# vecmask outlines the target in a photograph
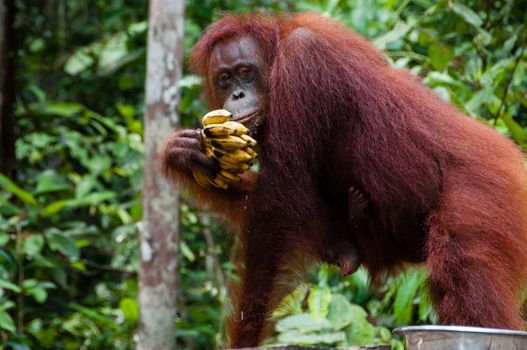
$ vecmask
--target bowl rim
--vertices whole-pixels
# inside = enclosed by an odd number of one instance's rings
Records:
[[[393,333],[401,335],[404,335],[408,333],[427,331],[432,332],[458,332],[482,334],[493,335],[509,335],[516,336],[527,337],[527,332],[523,331],[503,329],[492,328],[476,327],[460,326],[446,325],[422,325],[420,326],[409,326],[399,327],[393,330]]]

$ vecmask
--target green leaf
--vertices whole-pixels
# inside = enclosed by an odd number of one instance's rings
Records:
[[[308,299],[308,303],[311,317],[317,322],[321,322],[325,319],[328,314],[329,310],[329,304],[331,300],[331,291],[329,287],[325,287],[315,286],[311,291]]]
[[[297,330],[301,332],[305,333],[313,331],[318,331],[326,329],[331,329],[332,327],[331,323],[326,319],[321,322],[315,322],[310,315],[306,313],[302,313],[286,317],[277,322],[276,327],[277,332],[284,332],[292,330]]]
[[[0,233],[0,247],[2,247],[6,245],[9,241],[10,239],[10,235],[6,233]]]
[[[15,284],[8,281],[4,279],[0,279],[0,288],[10,290],[16,293],[20,293],[22,289]]]
[[[178,81],[178,87],[181,88],[185,87],[186,88],[191,88],[196,86],[200,86],[202,82],[200,77],[196,75],[191,74],[187,75],[186,75]]]
[[[521,145],[522,144],[527,140],[527,133],[509,114],[505,114],[501,116],[501,118],[509,130],[514,141]]]
[[[326,344],[332,344],[346,340],[346,336],[344,332],[334,332],[319,334],[303,334],[299,332],[293,331],[279,334],[278,338],[278,342],[282,343],[295,344],[309,345]]]
[[[398,40],[404,37],[410,30],[414,25],[414,23],[398,23],[392,30],[385,34],[375,39],[373,42],[376,47],[380,49],[385,49],[386,45],[390,43]]]
[[[76,75],[87,69],[89,67],[94,64],[95,60],[92,56],[89,48],[84,47],[78,50],[72,55],[69,57],[64,66],[65,73],[72,75]]]
[[[447,45],[439,42],[435,42],[429,47],[428,52],[429,57],[431,62],[435,69],[439,71],[443,71],[448,65],[454,56],[453,49]]]
[[[65,207],[66,207],[69,201],[70,200],[60,200],[50,204],[43,208],[42,212],[41,210],[41,215],[45,217],[49,216],[61,210]]]
[[[5,311],[4,310],[0,310],[0,328],[4,329],[8,331],[13,332],[15,331],[15,325],[13,320],[9,314]]]
[[[472,25],[479,29],[483,23],[481,18],[472,10],[463,4],[453,3],[452,6],[452,10],[467,22]]]
[[[18,186],[11,180],[7,177],[0,173],[0,187],[4,188],[7,191],[11,193],[25,203],[33,205],[36,205],[37,203],[36,199],[34,198],[32,194],[24,190]]]
[[[103,325],[112,329],[118,329],[119,325],[113,320],[106,316],[90,308],[88,308],[76,303],[68,303],[68,307],[78,311],[84,315],[103,324]]]
[[[29,256],[33,256],[38,254],[41,252],[44,245],[44,237],[41,236],[43,235],[38,234],[34,234],[27,237],[22,241],[21,248],[22,252]]]
[[[367,321],[367,314],[365,310],[361,307],[352,303],[349,310],[350,316],[353,320],[344,330],[346,333],[346,337],[350,345],[372,344],[375,340],[376,328]]]
[[[51,171],[45,171],[38,177],[36,190],[33,192],[36,194],[40,194],[68,190],[70,187],[66,182],[64,178]]]
[[[105,201],[116,197],[116,193],[108,191],[101,191],[103,192],[98,192],[87,195],[82,198],[66,200],[62,200],[54,202],[45,207],[41,212],[41,215],[45,217],[56,213],[64,208],[75,207],[82,207],[86,206],[97,205]]]
[[[470,100],[465,106],[465,107],[475,115],[477,114],[479,107],[485,103],[486,102],[490,101],[494,93],[494,87],[490,87],[483,89],[476,92]]]
[[[75,191],[75,196],[77,199],[86,196],[97,184],[97,180],[92,176],[88,175],[83,177],[81,181],[77,184]]]
[[[80,252],[76,245],[74,240],[69,237],[57,232],[49,233],[48,234],[49,245],[52,250],[57,251],[57,250],[66,256],[73,260],[78,260],[80,256]]]
[[[401,284],[399,285],[394,303],[394,315],[397,321],[402,324],[407,324],[411,321],[413,304],[414,299],[419,288],[424,282],[426,275],[422,270],[409,270],[407,273],[401,276]]]
[[[132,323],[136,323],[138,321],[139,317],[139,307],[136,301],[130,298],[122,298],[119,304],[119,307],[123,313],[124,316],[126,320]]]
[[[53,102],[49,101],[43,104],[38,104],[38,112],[44,114],[52,116],[72,117],[76,116],[86,108],[82,105],[77,103],[69,102]]]
[[[329,306],[329,311],[328,318],[332,325],[335,330],[339,330],[350,324],[353,320],[353,310],[352,306],[344,296],[340,294],[334,294],[331,299]]]
[[[36,287],[38,288],[32,288],[29,292],[29,293],[37,302],[42,304],[43,303],[46,301],[48,295],[47,291],[43,288],[42,288]]]
[[[180,244],[180,250],[183,255],[184,256],[191,262],[195,261],[195,256],[191,249],[188,246],[184,241],[181,241]]]

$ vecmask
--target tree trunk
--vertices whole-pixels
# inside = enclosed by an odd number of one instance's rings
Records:
[[[12,38],[13,34],[14,10],[15,12],[14,0],[0,0],[0,172],[9,176],[13,175],[12,173],[15,162],[15,150],[14,145],[15,141],[14,130],[13,110],[14,96],[14,72],[13,59],[14,51],[12,46],[13,42]]]
[[[139,299],[141,315],[138,331],[138,350],[175,349],[175,333],[178,243],[179,233],[179,214],[178,195],[162,176],[158,157],[163,141],[169,133],[175,130],[179,123],[177,109],[179,102],[179,90],[177,85],[182,73],[183,56],[184,0],[151,0],[150,7],[146,88],[145,143],[145,154],[143,196],[143,222],[141,236],[140,290]]]

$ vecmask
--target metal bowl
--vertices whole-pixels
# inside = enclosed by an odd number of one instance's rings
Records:
[[[488,328],[456,326],[411,326],[394,329],[394,333],[405,336],[407,350],[527,350],[527,332]]]

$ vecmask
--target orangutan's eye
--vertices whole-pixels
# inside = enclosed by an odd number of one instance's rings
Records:
[[[248,67],[241,67],[238,72],[238,76],[239,74],[240,78],[245,79],[250,78],[252,70]]]
[[[230,74],[226,73],[223,73],[219,75],[218,80],[220,83],[224,83],[228,82],[231,78]]]

